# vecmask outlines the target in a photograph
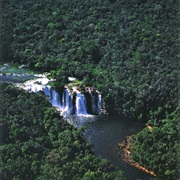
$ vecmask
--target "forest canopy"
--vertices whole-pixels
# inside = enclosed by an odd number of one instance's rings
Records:
[[[176,157],[179,146],[178,137],[179,110],[178,105],[179,56],[178,39],[179,29],[178,10],[179,4],[177,0],[150,1],[146,0],[75,0],[71,1],[67,0],[3,0],[1,9],[2,13],[1,35],[4,61],[23,64],[42,72],[50,72],[50,77],[56,79],[59,85],[66,83],[69,76],[76,77],[81,80],[83,85],[92,85],[102,93],[103,106],[110,115],[120,114],[141,122],[152,127],[153,131],[149,132],[146,128],[132,138],[132,157],[137,161],[152,169],[163,178],[177,179],[178,174],[176,168],[177,161]],[[65,140],[60,141],[57,136],[62,136],[57,133],[57,128],[67,127],[61,132],[76,144],[75,148],[84,148],[82,157],[91,158],[91,160],[101,164],[105,163],[92,156],[88,147],[87,155],[85,151],[87,145],[78,133],[77,143],[73,134],[69,135],[70,127],[56,114],[52,108],[44,109],[39,112],[27,103],[33,104],[35,103],[34,98],[41,102],[41,96],[28,95],[24,92],[19,94],[17,90],[9,90],[9,86],[4,85],[5,89],[0,91],[4,93],[8,92],[12,95],[5,94],[12,101],[10,106],[4,106],[1,110],[2,116],[1,120],[6,122],[5,126],[11,126],[10,132],[7,136],[11,144],[3,145],[7,165],[4,170],[12,173],[11,168],[17,169],[9,176],[17,176],[17,170],[23,171],[35,169],[41,168],[45,174],[51,172],[47,176],[53,178],[58,171],[64,177],[72,174],[63,166],[63,171],[59,171],[60,165],[56,163],[54,158],[76,158],[72,152],[69,143],[61,152],[58,148],[63,144]],[[31,146],[32,141],[31,137],[36,139],[35,155],[27,156],[28,160],[22,160]],[[86,168],[82,164],[81,176],[97,176],[96,171],[89,171],[84,174]],[[101,177],[114,177],[116,172],[107,174],[102,167]],[[21,111],[20,105],[24,108],[33,108],[27,110],[27,115]],[[20,163],[10,162],[12,156],[17,158]],[[20,142],[18,138],[28,139],[28,143]],[[37,112],[37,119],[33,119],[31,113]],[[23,104],[22,97],[28,96],[27,102]],[[27,161],[27,169],[22,169],[24,161]],[[39,162],[32,160],[37,158],[44,160]],[[71,168],[71,172],[75,173],[76,169]],[[31,125],[34,130],[29,132]],[[48,149],[49,143],[53,149]],[[54,163],[56,167],[51,171]],[[13,114],[15,109],[18,114]],[[37,175],[43,178],[43,174]],[[9,109],[6,113],[5,107]],[[49,163],[46,167],[45,161]],[[43,104],[47,105],[43,99]],[[77,130],[72,130],[76,134]],[[74,160],[75,165],[78,160]],[[158,168],[157,163],[161,163]],[[20,125],[24,128],[19,129]],[[17,95],[18,99],[13,94]]]
[[[1,178],[9,180],[12,179],[36,179],[40,180],[47,179],[59,179],[63,180],[72,179],[85,179],[83,180],[92,179],[108,179],[112,180],[117,179],[124,179],[123,175],[121,171],[116,171],[108,161],[104,159],[100,159],[95,156],[93,152],[90,144],[86,142],[82,134],[82,129],[76,129],[65,121],[45,97],[43,94],[29,93],[14,87],[13,85],[5,84],[0,83],[0,104],[2,105],[0,111],[0,131],[2,136],[0,144],[1,157],[0,161],[1,171]]]
[[[165,112],[171,112],[177,104],[177,96],[178,88],[177,84],[178,80],[178,0],[163,1],[115,0],[116,1],[102,0],[86,0],[82,1],[78,0],[71,1],[67,0],[41,1],[43,0],[15,0],[11,1],[7,0],[2,2],[2,34],[4,58],[8,62],[14,62],[28,65],[41,71],[47,71],[51,72],[51,76],[56,78],[60,82],[65,83],[68,76],[73,76],[82,80],[85,85],[89,84],[93,85],[102,92],[105,107],[110,114],[119,113],[146,122],[151,118],[153,113],[161,106],[162,110],[158,116],[165,117]]]

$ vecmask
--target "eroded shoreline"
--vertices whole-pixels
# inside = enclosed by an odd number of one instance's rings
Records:
[[[135,167],[140,170],[155,177],[157,176],[154,172],[149,170],[142,166],[137,162],[136,162],[132,159],[130,155],[131,153],[131,144],[130,142],[133,135],[129,136],[127,136],[123,142],[118,144],[116,148],[117,153],[122,157],[119,158],[122,158],[124,162],[125,162],[134,167]]]

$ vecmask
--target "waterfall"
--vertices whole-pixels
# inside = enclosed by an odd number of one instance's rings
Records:
[[[40,91],[42,91],[42,85],[30,83],[28,83],[28,86],[27,86],[30,91],[37,93]]]
[[[34,92],[36,93],[40,91],[43,91],[45,95],[49,97],[52,105],[59,108],[62,113],[69,114],[83,115],[94,114],[100,114],[101,112],[101,96],[99,92],[93,89],[93,87],[89,87],[85,88],[85,92],[84,94],[77,90],[75,86],[71,91],[69,88],[65,88],[62,91],[58,92],[55,88],[51,87],[48,85],[49,81],[46,77],[43,77],[38,79],[25,82],[22,88],[28,91]]]
[[[81,114],[86,115],[88,114],[87,111],[86,99],[84,95],[79,92],[77,92],[73,95],[74,94],[67,89],[64,89],[63,93],[62,91],[62,99],[60,103],[61,105],[60,109],[62,109],[60,110],[69,114],[78,114],[76,115]]]
[[[46,96],[51,97],[51,87],[50,86],[46,86],[42,88],[42,90]]]
[[[53,106],[60,107],[60,99],[59,95],[57,91],[53,89],[51,89],[51,100],[50,101]]]
[[[62,93],[61,108],[62,109],[64,109],[66,105],[65,103],[65,99],[67,98],[65,98],[66,96],[65,92],[66,93],[64,90]]]
[[[101,105],[102,107],[101,100],[101,94],[98,94],[98,102],[97,113],[100,114],[101,112]]]
[[[69,113],[70,114],[72,114],[74,110],[73,101],[73,95],[71,95],[71,93],[66,89],[64,89],[63,95],[64,101],[63,110]]]
[[[49,96],[49,92],[50,94],[51,99],[50,102],[51,102],[53,106],[59,107],[62,112],[65,112],[69,114],[75,114],[80,115],[78,114],[87,115],[88,113],[93,114],[100,114],[101,112],[101,95],[98,93],[94,93],[90,92],[91,101],[90,102],[88,102],[92,104],[87,104],[86,96],[78,91],[75,95],[67,89],[64,89],[61,95],[62,95],[62,99],[60,99],[59,93],[54,89],[53,88],[49,89],[50,88],[46,87],[42,89],[44,90],[42,91],[46,94],[45,95]],[[88,105],[92,108],[91,112],[87,111],[87,107]]]
[[[101,112],[101,95],[100,94],[96,92],[94,93],[90,92],[91,102],[91,104],[92,112],[90,113],[95,114],[100,114]]]
[[[96,114],[97,109],[97,105],[95,101],[95,97],[92,92],[90,92],[91,100],[92,113],[95,114]]]
[[[84,95],[78,92],[76,95],[76,114],[81,114],[85,115],[89,113],[87,113],[86,104],[86,100]]]

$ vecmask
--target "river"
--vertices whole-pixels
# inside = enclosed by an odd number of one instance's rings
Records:
[[[126,179],[129,180],[146,180],[150,179],[150,175],[147,174],[131,166],[126,163],[117,155],[115,151],[115,147],[118,143],[122,142],[125,138],[125,137],[133,134],[141,130],[142,129],[142,125],[134,121],[120,117],[114,117],[106,115],[86,116],[78,116],[74,115],[69,118],[67,118],[67,121],[71,124],[77,127],[84,125],[85,127],[84,135],[87,141],[91,143],[93,145],[93,149],[96,155],[102,158],[104,158],[108,160],[112,163],[114,167],[120,170],[124,171]],[[7,74],[9,75],[4,75],[3,76],[1,72],[0,78],[0,82],[7,82],[20,83],[32,78],[36,76],[30,74],[20,75]]]
[[[129,165],[123,161],[115,151],[115,147],[118,143],[122,142],[125,138],[125,137],[133,134],[141,130],[142,129],[142,125],[134,121],[130,120],[120,117],[114,117],[106,115],[101,115],[96,119],[97,120],[86,124],[86,128],[84,134],[86,138],[86,140],[92,144],[96,155],[102,158],[104,158],[110,161],[113,165],[116,168],[124,171],[125,175],[128,180],[146,180],[150,179],[150,175],[147,174]]]

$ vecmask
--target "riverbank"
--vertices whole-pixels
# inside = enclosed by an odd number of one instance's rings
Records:
[[[87,122],[85,125],[85,130],[84,135],[87,141],[93,145],[93,149],[96,155],[102,158],[106,159],[112,163],[115,168],[123,171],[127,180],[133,180],[138,179],[145,180],[143,179],[150,180],[151,175],[147,174],[139,170],[123,161],[123,158],[120,158],[115,149],[116,145],[124,140],[126,136],[130,136],[130,135],[138,132],[142,129],[142,125],[141,124],[130,119],[126,119],[122,117],[118,116],[117,116],[100,115],[95,121],[91,122]]]
[[[70,124],[76,127],[80,127],[83,125],[90,127],[89,129],[87,128],[85,134],[87,141],[94,145],[93,149],[94,149],[95,153],[102,158],[108,159],[117,169],[123,170],[127,176],[131,173],[131,174],[128,180],[132,180],[133,177],[137,179],[142,177],[142,178],[147,180],[151,175],[157,177],[155,173],[146,169],[138,163],[133,161],[130,157],[131,151],[131,146],[130,142],[131,138],[129,140],[128,138],[121,144],[122,146],[119,145],[118,150],[119,152],[119,147],[123,153],[120,160],[117,160],[119,155],[114,155],[114,147],[118,142],[123,141],[125,137],[129,136],[142,130],[142,126],[138,123],[135,127],[134,121],[130,121],[124,120],[120,117],[117,117],[117,121],[113,121],[114,117],[110,116],[102,116],[104,115],[96,116],[91,115],[89,116],[82,116],[70,115],[65,117],[66,121]],[[30,74],[19,74],[7,73],[0,76],[0,82],[2,81],[18,83],[17,80],[20,77],[26,76],[30,76]],[[146,130],[152,134],[156,131],[153,130],[156,128],[153,126],[147,126]],[[40,74],[32,73],[33,76],[38,79],[45,76],[45,74]],[[9,67],[7,65],[3,65],[7,71]],[[42,83],[37,82],[34,84],[38,86]],[[122,161],[123,158],[124,162],[123,163],[118,161]],[[167,174],[168,171],[162,171]],[[143,164],[148,165],[148,162]],[[39,89],[37,86],[35,89]],[[147,179],[146,176],[150,176]],[[64,99],[69,99],[68,97]],[[145,138],[146,140],[150,138]],[[137,147],[136,145],[132,147]],[[107,118],[107,121],[104,120]],[[9,81],[7,80],[9,77]],[[144,152],[146,152],[146,148],[145,150]],[[149,157],[149,155],[146,156]],[[158,140],[159,142],[159,137]],[[141,174],[138,173],[143,173]],[[139,153],[138,154],[139,157]]]
[[[1,170],[2,174],[1,179],[60,179],[64,180],[81,179],[119,179],[123,180],[125,179],[122,172],[113,168],[108,161],[98,158],[91,149],[91,145],[87,142],[82,134],[82,130],[75,128],[67,123],[52,106],[46,98],[40,93],[29,93],[7,83],[0,83],[0,103],[2,106],[0,110],[0,130],[2,139],[0,139],[1,142],[0,147],[2,154],[0,158],[2,168]]]
[[[117,152],[123,160],[125,162],[134,167],[135,167],[140,170],[155,177],[157,176],[154,172],[149,170],[142,166],[137,162],[134,161],[131,157],[131,139],[133,135],[129,136],[127,136],[121,144],[120,142],[116,148]]]

